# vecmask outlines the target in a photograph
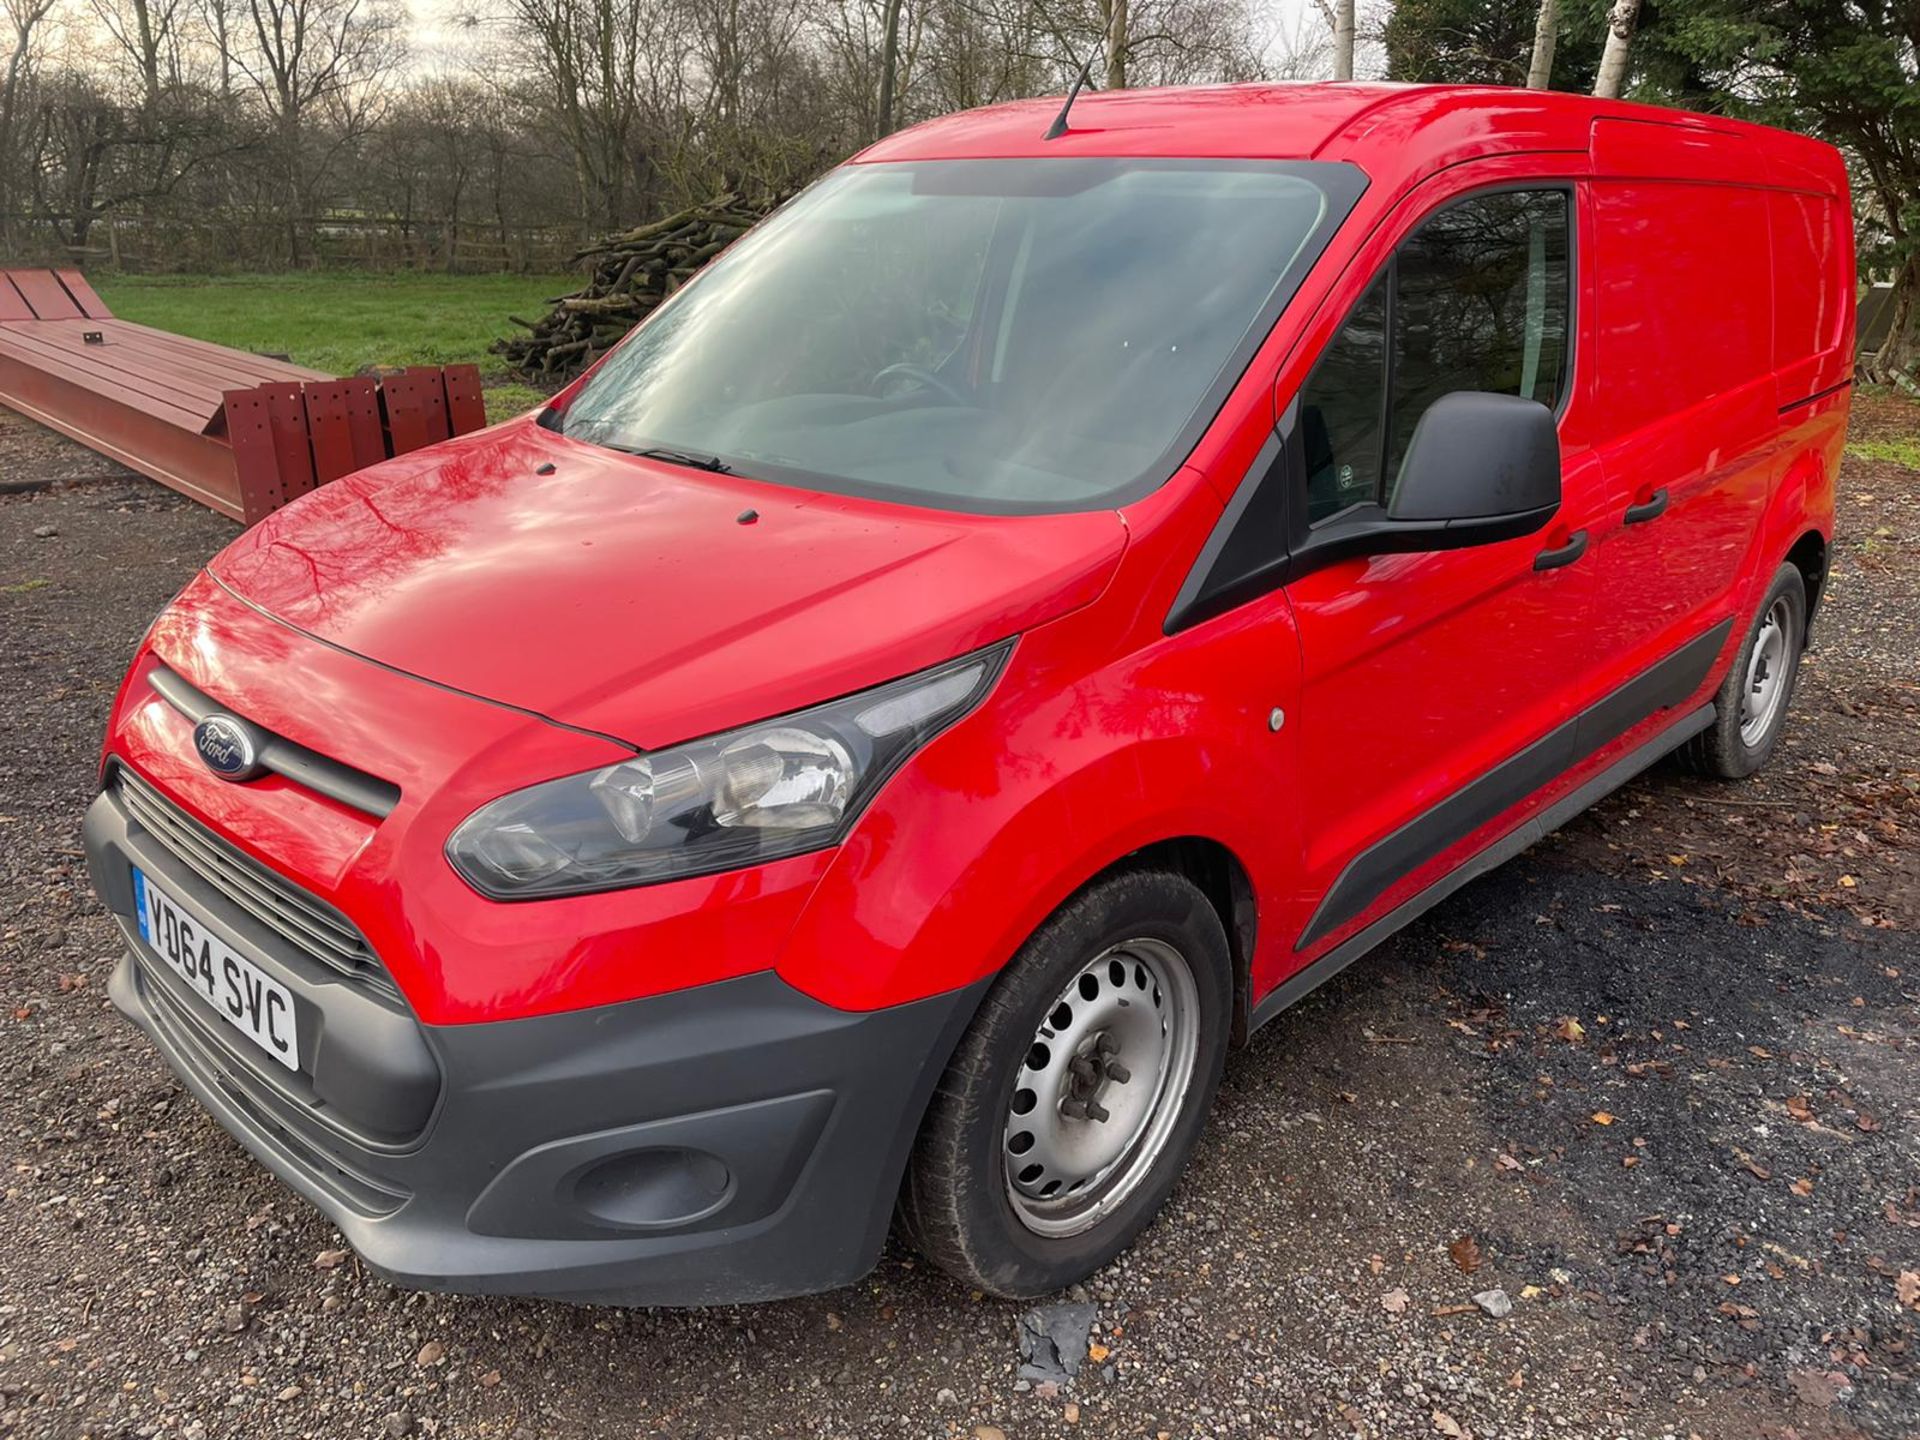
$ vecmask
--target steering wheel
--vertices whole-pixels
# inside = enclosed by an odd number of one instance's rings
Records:
[[[893,377],[903,377],[916,382],[924,388],[936,391],[956,406],[967,407],[974,403],[971,398],[934,372],[919,365],[908,362],[899,362],[885,367],[875,374],[869,383],[870,391],[878,394],[887,380]]]

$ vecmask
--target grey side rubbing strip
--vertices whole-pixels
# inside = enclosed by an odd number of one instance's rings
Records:
[[[1531,795],[1565,771],[1663,709],[1680,704],[1701,685],[1732,631],[1731,617],[1685,645],[1609,695],[1356,856],[1341,873],[1295,944],[1298,950],[1364,912],[1389,887]]]
[[[1464,886],[1517,855],[1629,781],[1715,722],[1716,707],[1709,702],[1634,749],[1575,791],[1493,843],[1268,993],[1254,1009],[1248,1028],[1250,1034]]]
[[[401,793],[399,787],[283,738],[241,716],[235,716],[248,725],[256,737],[260,766],[300,785],[377,818],[384,818],[397,806]],[[152,688],[171,706],[196,724],[210,714],[230,714],[225,708],[164,664],[157,664],[150,678]]]

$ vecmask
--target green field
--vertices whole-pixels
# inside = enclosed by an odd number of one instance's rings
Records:
[[[551,298],[578,288],[579,279],[565,276],[456,276],[405,274],[324,273],[288,275],[92,277],[95,287],[117,317],[245,350],[286,355],[297,363],[335,374],[350,374],[368,365],[479,363],[491,382],[504,378],[487,344],[515,330],[507,315],[537,318]]]
[[[1858,459],[1889,462],[1915,470],[1920,470],[1920,436],[1897,436],[1889,438],[1863,439],[1851,442],[1846,446],[1847,454]]]

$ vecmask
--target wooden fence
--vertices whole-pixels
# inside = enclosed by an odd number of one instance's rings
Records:
[[[83,264],[139,273],[193,272],[330,267],[459,273],[548,272],[566,269],[587,235],[579,226],[427,221],[333,213],[310,218],[290,227],[284,219],[210,219],[199,221],[124,215],[100,218],[88,227],[85,245],[72,244],[75,229],[68,217],[39,214],[0,215],[0,257],[11,263]]]

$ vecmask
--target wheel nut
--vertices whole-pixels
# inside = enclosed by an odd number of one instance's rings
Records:
[[[1130,1072],[1123,1066],[1116,1062],[1109,1062],[1106,1067],[1106,1073],[1109,1079],[1116,1083],[1125,1084],[1131,1079]]]
[[[1069,1068],[1076,1077],[1084,1081],[1091,1082],[1097,1078],[1097,1073],[1091,1060],[1084,1056],[1076,1056],[1070,1063]]]
[[[1073,1119],[1086,1119],[1089,1112],[1087,1103],[1077,1099],[1069,1098],[1060,1102],[1059,1110],[1063,1116]]]
[[[1110,1118],[1110,1113],[1096,1101],[1088,1101],[1083,1108],[1087,1117],[1097,1122],[1104,1122]]]

